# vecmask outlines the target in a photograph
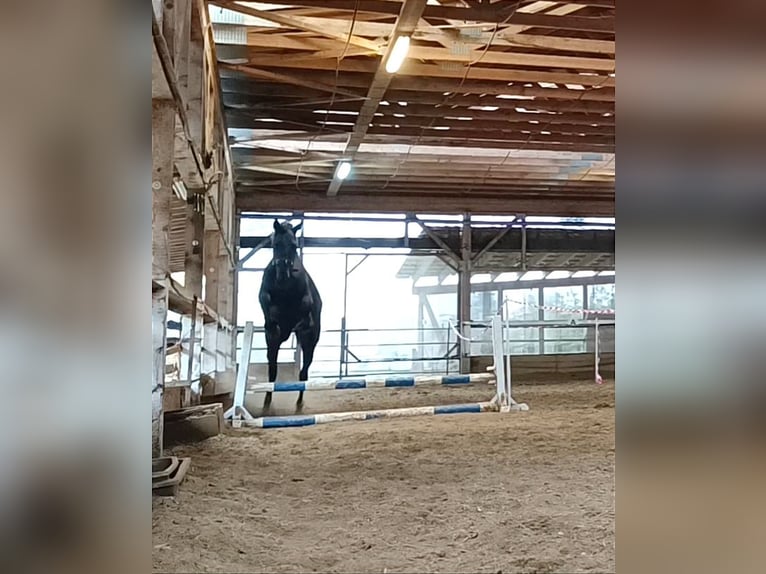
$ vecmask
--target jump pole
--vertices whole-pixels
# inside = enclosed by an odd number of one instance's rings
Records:
[[[245,425],[261,428],[297,427],[344,421],[356,421],[415,416],[450,414],[467,413],[477,413],[493,411],[499,411],[499,407],[495,401],[452,405],[396,408],[390,409],[329,413],[309,415],[296,415],[261,417],[243,421]]]
[[[444,376],[415,376],[411,375],[383,377],[377,376],[369,376],[357,378],[322,379],[312,379],[305,381],[297,381],[266,383],[257,383],[249,385],[247,389],[247,393],[314,391],[341,390],[357,390],[381,388],[399,388],[433,386],[461,386],[471,384],[492,384],[495,380],[494,374],[488,372],[483,374],[454,375]]]
[[[354,379],[317,379],[300,382],[257,383],[249,388],[252,393],[358,389],[414,387],[419,386],[447,386],[495,382],[496,392],[492,401],[451,405],[416,407],[315,414],[262,417],[246,417],[237,423],[259,428],[276,428],[310,426],[334,422],[371,420],[412,416],[432,416],[446,414],[523,411],[530,410],[525,403],[517,403],[511,398],[510,369],[507,377],[503,362],[504,358],[502,319],[497,315],[492,322],[492,334],[494,366],[487,369],[492,373],[449,376],[409,376],[387,377],[366,377]]]

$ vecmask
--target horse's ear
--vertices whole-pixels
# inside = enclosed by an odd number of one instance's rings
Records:
[[[291,229],[295,235],[303,226],[303,222],[300,223]]]
[[[273,225],[274,231],[277,233],[279,233],[284,230],[283,229],[281,225],[277,219],[275,219]]]

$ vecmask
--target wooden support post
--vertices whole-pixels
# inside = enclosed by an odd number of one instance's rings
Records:
[[[192,0],[174,0],[176,18],[174,34],[174,43],[173,60],[179,87],[184,100],[188,102],[188,96],[187,89],[188,85],[190,32],[191,22]]]
[[[172,100],[152,100],[152,160],[153,164],[152,185],[152,255],[153,263],[152,279],[164,281],[169,270],[168,232],[170,221],[170,209],[172,194],[172,182],[175,118],[175,108]]]
[[[205,230],[204,237],[204,243],[203,260],[205,284],[204,295],[205,304],[214,311],[218,311],[218,285],[219,245],[220,237],[216,230]]]
[[[230,292],[233,285],[230,261],[227,253],[218,256],[218,263],[217,267],[218,275],[218,310],[219,316],[228,320],[230,318],[231,302]],[[218,371],[224,372],[234,366],[233,356],[231,347],[230,334],[226,329],[219,328],[219,342],[218,347],[222,351],[221,360]]]
[[[186,89],[188,110],[189,128],[194,144],[199,151],[204,152],[203,125],[204,114],[203,109],[205,70],[204,38],[199,13],[199,6],[195,5],[192,9],[190,32],[190,40],[188,58],[188,76]]]
[[[176,12],[175,0],[163,0],[162,5],[162,11],[163,15],[162,19],[159,23],[172,60],[175,60]]]
[[[471,272],[472,264],[471,257],[472,245],[470,215],[464,214],[461,236],[461,254],[458,277],[459,290],[458,295],[458,320],[462,327],[461,332],[464,337],[470,337],[470,328],[466,323],[471,320]],[[460,373],[470,373],[470,342],[461,340],[459,345],[460,353]]]
[[[185,288],[190,296],[196,296],[202,301],[203,292],[202,288],[204,271],[203,266],[204,243],[205,239],[204,228],[204,208],[205,202],[203,190],[189,190],[189,198],[187,210],[188,219],[185,260]]]
[[[181,320],[181,359],[180,384],[186,386],[189,390],[183,394],[183,401],[181,406],[185,408],[198,401],[201,390],[200,386],[202,341],[202,325],[203,319],[196,307],[197,299],[195,295],[194,300],[195,304],[190,315],[182,315]]]
[[[238,210],[234,209],[234,233],[233,250],[237,263],[231,270],[232,278],[232,308],[230,320],[230,324],[235,328],[238,323],[238,301],[239,267],[238,263],[239,255],[240,230],[241,220],[239,216]],[[233,366],[236,367],[236,329],[233,329],[229,334],[232,362]]]
[[[152,457],[162,456],[163,429],[162,431],[166,335],[166,325],[168,301],[168,292],[167,288],[169,265],[168,232],[170,220],[170,205],[172,194],[172,174],[174,146],[175,108],[172,100],[152,100],[152,299],[153,374],[151,383],[152,405]]]
[[[152,400],[152,440],[151,444],[152,454],[154,458],[162,456],[163,446],[163,402],[165,367],[167,300],[168,292],[166,288],[157,283],[153,283],[152,300],[152,329],[153,351],[153,367],[151,396]]]

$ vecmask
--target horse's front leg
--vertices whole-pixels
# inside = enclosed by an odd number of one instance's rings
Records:
[[[278,324],[271,324],[266,326],[267,359],[268,365],[268,381],[271,383],[275,382],[277,377],[277,363],[279,348],[281,343],[280,338],[279,328]],[[272,393],[267,391],[264,401],[264,408],[269,408],[272,400]]]

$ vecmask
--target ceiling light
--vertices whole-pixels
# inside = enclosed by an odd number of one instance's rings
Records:
[[[499,107],[497,106],[471,106],[467,109],[482,111],[495,111],[499,109]]]
[[[386,63],[386,71],[391,74],[395,73],[399,70],[405,59],[408,53],[410,45],[410,36],[399,36],[395,42]]]
[[[351,163],[344,161],[339,164],[335,174],[337,179],[342,180],[346,179],[350,173],[351,169]]]

